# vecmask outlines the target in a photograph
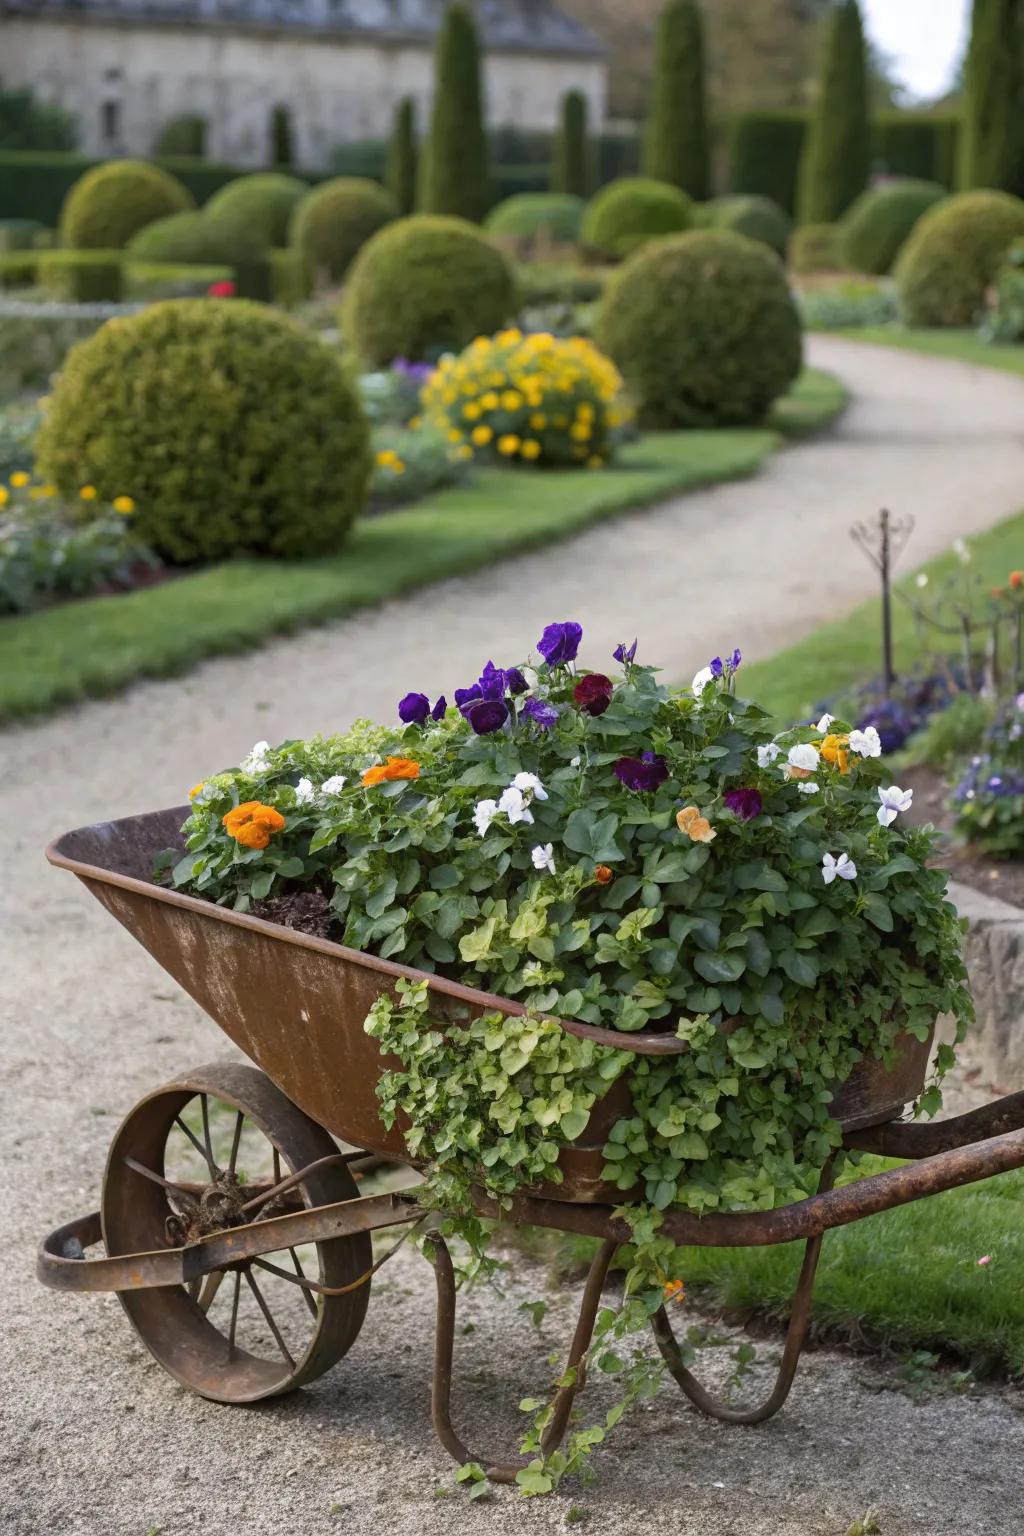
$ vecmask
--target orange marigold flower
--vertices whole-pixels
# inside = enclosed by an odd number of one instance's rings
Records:
[[[681,1280],[677,1279],[666,1282],[663,1289],[664,1297],[665,1301],[683,1302],[685,1298],[685,1283]]]
[[[607,885],[613,878],[613,872],[611,868],[603,864],[595,866],[594,877],[596,882],[601,885]]]
[[[821,756],[844,774],[848,771],[849,761],[848,747],[849,743],[849,735],[830,734],[825,736],[820,747]]]
[[[203,790],[205,781],[199,781],[189,792],[189,799],[192,800]]]
[[[417,779],[420,773],[420,765],[414,760],[399,756],[389,756],[384,764],[374,766],[364,772],[362,779],[363,785],[369,787],[387,781]]]
[[[242,803],[224,815],[222,821],[229,835],[245,847],[259,849],[267,848],[272,834],[283,829],[285,822],[284,818],[278,811],[258,801]]]

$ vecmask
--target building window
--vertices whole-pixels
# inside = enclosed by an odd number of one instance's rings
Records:
[[[108,146],[114,146],[119,142],[121,130],[121,102],[113,100],[106,100],[101,105],[101,137],[104,144]]]

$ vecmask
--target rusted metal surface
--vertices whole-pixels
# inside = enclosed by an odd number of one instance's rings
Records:
[[[362,1029],[364,1018],[381,993],[392,991],[397,978],[425,979],[418,971],[152,884],[150,876],[156,854],[166,847],[183,848],[179,829],[190,808],[183,807],[84,828],[64,835],[46,851],[51,862],[76,874],[105,906],[292,1101],[335,1136],[380,1155],[407,1161],[401,1120],[389,1129],[382,1124],[375,1089],[382,1071],[398,1067]],[[902,1036],[892,1067],[867,1057],[837,1091],[832,1113],[849,1129],[893,1118],[921,1091],[930,1047]],[[628,1075],[597,1103],[581,1136],[559,1156],[560,1182],[542,1186],[547,1198],[575,1202],[622,1202],[624,1192],[601,1178],[602,1151],[613,1123],[630,1110]],[[455,1023],[491,1010],[521,1016],[522,1004],[435,976],[426,977],[436,1009]],[[558,1021],[566,1031],[638,1055],[678,1054],[688,1047],[673,1036],[630,1035],[569,1020]]]
[[[943,1120],[893,1123],[858,1131],[845,1137],[845,1145],[853,1149],[887,1156],[912,1159],[930,1156],[955,1147],[965,1147],[1024,1127],[1024,1091],[1005,1096],[994,1102],[958,1116]]]

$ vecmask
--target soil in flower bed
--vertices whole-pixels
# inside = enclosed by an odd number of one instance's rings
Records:
[[[933,863],[950,871],[951,878],[986,894],[994,896],[1015,906],[1024,907],[1024,859],[997,859],[972,849],[956,840],[953,830],[955,818],[949,805],[950,785],[942,774],[930,766],[920,765],[902,771],[899,777],[900,785],[914,790],[914,804],[908,818],[918,824],[932,823],[941,833],[939,852]]]
[[[251,915],[315,936],[340,940],[340,935],[330,930],[338,927],[327,896],[319,891],[302,891],[253,901],[250,908]]]

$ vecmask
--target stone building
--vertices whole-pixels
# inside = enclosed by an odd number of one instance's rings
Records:
[[[268,122],[273,104],[285,103],[291,111],[296,162],[312,169],[323,166],[335,144],[387,136],[395,101],[412,95],[425,124],[432,88],[432,49],[446,0],[0,0],[0,79],[6,87],[32,87],[41,99],[60,103],[79,119],[81,149],[90,155],[148,154],[165,122],[185,114],[198,114],[207,121],[206,156],[253,167],[268,161]],[[554,127],[562,94],[573,87],[587,96],[593,125],[603,121],[607,72],[603,50],[594,37],[549,0],[475,0],[484,49],[487,113],[490,124],[543,129]]]

